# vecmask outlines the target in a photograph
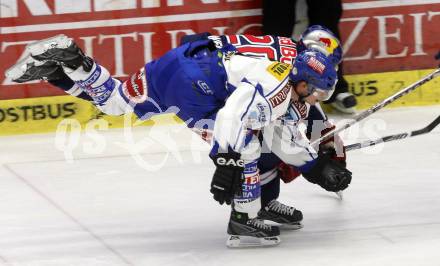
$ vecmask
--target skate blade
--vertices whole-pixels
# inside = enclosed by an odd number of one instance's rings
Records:
[[[279,227],[281,230],[298,230],[302,228],[303,228],[303,224],[299,223],[292,223],[290,224],[280,224]]]
[[[342,200],[344,199],[344,196],[343,191],[337,191],[339,192],[335,192],[339,199]]]
[[[268,237],[264,237],[260,238],[256,237],[246,236],[230,235],[228,238],[226,243],[227,247],[232,248],[241,248],[262,247],[266,247],[278,245],[281,241],[280,237],[278,236]]]
[[[10,79],[15,80],[19,78],[24,75],[28,68],[28,65],[36,61],[29,55],[24,58],[5,71],[5,76]]]
[[[55,48],[63,49],[68,48],[71,44],[73,40],[65,35],[64,34],[60,34],[52,37],[34,42],[27,45],[26,48],[27,51],[34,56],[36,56],[45,53],[47,50]]]

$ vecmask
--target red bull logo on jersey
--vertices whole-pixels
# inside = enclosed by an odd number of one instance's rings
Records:
[[[307,63],[309,67],[311,67],[313,70],[321,75],[324,73],[325,69],[325,65],[318,60],[314,57],[310,57]]]
[[[325,47],[326,51],[330,54],[333,54],[334,50],[338,47],[338,44],[336,40],[332,38],[320,38],[319,41],[325,45]]]

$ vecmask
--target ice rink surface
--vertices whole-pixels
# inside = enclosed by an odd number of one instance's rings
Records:
[[[121,130],[111,130],[99,133],[102,137],[98,143],[92,135],[82,134],[77,144],[73,135],[57,141],[54,134],[0,137],[0,265],[83,266],[143,265],[147,266],[166,265],[233,265],[242,266],[323,265],[327,266],[388,265],[440,265],[440,129],[429,134],[349,153],[348,164],[353,173],[353,181],[343,200],[300,178],[289,184],[282,184],[280,201],[303,210],[305,227],[299,231],[283,232],[281,245],[272,248],[231,250],[225,247],[226,233],[229,211],[228,207],[219,205],[210,197],[209,188],[213,166],[207,158],[207,147],[188,131],[180,127],[158,127],[151,128],[136,128],[132,133]],[[347,132],[343,136],[347,144],[367,138],[422,128],[440,115],[440,106],[434,107],[383,110],[369,118],[360,127]],[[63,144],[73,144],[72,156],[59,150]],[[157,172],[150,168],[160,168]]]

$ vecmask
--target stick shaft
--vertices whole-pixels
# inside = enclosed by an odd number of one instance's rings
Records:
[[[431,132],[439,123],[440,125],[440,116],[438,116],[435,120],[425,127],[421,129],[412,131],[406,132],[390,135],[374,140],[369,140],[345,146],[345,150],[348,151],[359,149],[375,145],[381,143],[399,140],[424,134]]]
[[[312,146],[315,146],[323,141],[327,140],[342,131],[348,128],[369,116],[374,113],[405,95],[411,92],[417,88],[431,80],[436,77],[440,74],[440,68],[424,77],[418,81],[403,89],[379,103],[357,115],[354,119],[338,129],[329,132],[311,143]]]

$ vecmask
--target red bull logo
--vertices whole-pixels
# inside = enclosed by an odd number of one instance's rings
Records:
[[[334,50],[339,46],[338,42],[333,38],[320,38],[319,41],[324,44],[326,49],[329,54],[333,54]]]

